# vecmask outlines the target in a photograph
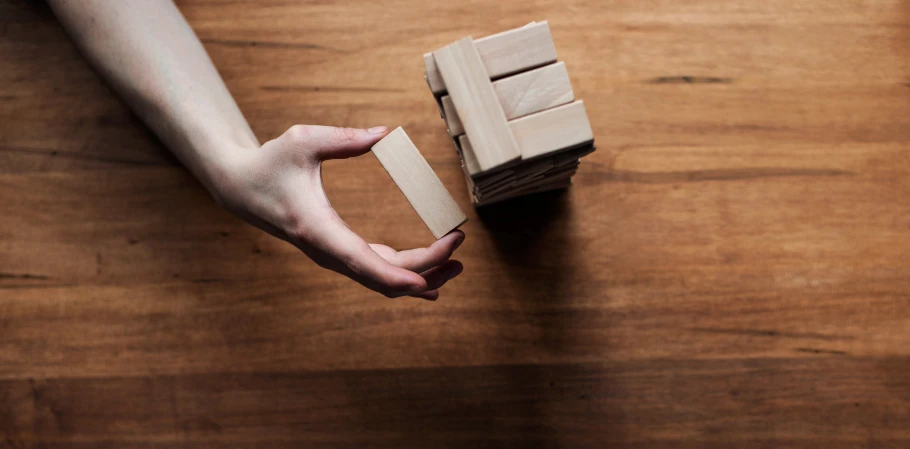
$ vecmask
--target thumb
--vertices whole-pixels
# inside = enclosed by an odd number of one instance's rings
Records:
[[[367,129],[345,128],[321,126],[312,126],[306,126],[305,133],[308,147],[312,149],[315,155],[319,160],[336,159],[341,159],[359,156],[369,151],[371,147],[388,133],[388,128],[383,126]]]

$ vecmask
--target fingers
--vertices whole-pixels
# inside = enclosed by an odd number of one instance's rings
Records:
[[[463,232],[457,230],[448,234],[435,242],[429,247],[397,252],[388,246],[377,244],[370,244],[371,249],[391,264],[401,268],[421,273],[427,283],[427,291],[409,296],[435,301],[439,296],[438,288],[442,287],[447,282],[462,272],[463,268],[460,262],[449,260],[453,253],[461,244],[464,240],[465,236]]]
[[[343,256],[346,260],[346,265],[351,271],[350,276],[367,287],[379,292],[389,297],[393,297],[423,293],[429,290],[426,280],[420,275],[412,271],[397,267],[391,264],[376,253],[364,242],[361,248],[352,254]]]
[[[449,280],[453,279],[463,272],[463,266],[460,261],[451,260],[440,266],[438,266],[421,274],[426,280],[428,290],[424,292],[410,295],[411,296],[427,300],[434,301],[438,299],[439,295],[439,289],[446,284]]]
[[[339,257],[347,261],[345,265],[350,271],[347,275],[367,287],[383,294],[388,297],[412,296],[428,300],[436,300],[439,295],[438,289],[450,280],[462,273],[463,269],[461,262],[454,260],[447,260],[458,243],[456,242],[452,248],[445,253],[446,259],[440,264],[418,274],[406,268],[395,266],[370,247],[364,243],[353,253],[347,253],[341,252]],[[456,235],[451,240],[464,240]]]
[[[348,276],[366,287],[390,297],[421,293],[427,290],[426,280],[417,273],[391,264],[377,253],[356,234],[347,227],[340,218],[332,212],[333,216],[325,217],[313,223],[303,239],[307,243],[299,246],[305,251],[316,249],[318,255],[310,256],[323,266]]]
[[[385,251],[386,247],[377,245],[373,245],[373,249],[394,265],[409,270],[420,273],[442,264],[448,260],[464,240],[465,235],[461,230],[456,230],[439,239],[429,247],[400,251],[396,252],[392,251]]]
[[[417,273],[393,265],[378,254],[354,232],[350,230],[337,214],[331,209],[326,200],[322,207],[310,207],[310,217],[304,231],[298,233],[299,246],[312,258],[323,266],[348,276],[366,287],[390,297],[426,292],[427,288],[425,279]]]
[[[428,290],[424,292],[410,295],[410,296],[431,301],[436,301],[439,297],[439,288],[443,286],[447,281],[452,279],[460,274],[463,270],[463,265],[457,261],[448,261],[444,266],[437,267],[422,274],[427,280]]]
[[[435,301],[439,298],[439,294],[438,290],[429,290],[429,291],[417,294],[411,296],[418,298],[424,299],[430,301]]]
[[[319,160],[342,159],[361,155],[369,151],[372,146],[388,133],[388,129],[383,126],[367,129],[343,128],[312,125],[296,125],[287,131],[294,141],[309,148]]]
[[[442,287],[445,283],[459,275],[463,270],[463,266],[460,261],[450,260],[444,264],[422,273],[422,276],[426,279],[427,290],[437,290]]]

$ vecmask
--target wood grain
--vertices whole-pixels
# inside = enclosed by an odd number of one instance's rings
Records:
[[[480,171],[488,171],[515,161],[521,157],[518,143],[512,133],[506,116],[494,90],[471,37],[466,37],[433,53],[442,78],[446,80],[451,99],[462,120],[466,135],[474,140],[473,156]]]
[[[498,78],[555,62],[557,57],[548,22],[544,21],[531,23],[523,27],[511,29],[481,38],[476,41],[477,49],[484,68],[490,78]],[[425,53],[424,57],[426,81],[433,93],[439,95],[446,92],[447,88],[444,78],[440,72],[432,53]]]
[[[1,0],[0,5],[0,418],[0,448],[282,448],[416,447],[431,448],[902,448],[910,446],[910,264],[910,5],[906,1],[658,0],[495,2],[267,2],[188,0],[179,2],[261,140],[275,138],[296,122],[364,127],[402,124],[468,216],[465,242],[456,253],[466,272],[445,286],[438,302],[387,300],[314,265],[294,248],[241,222],[222,210],[93,74],[40,2]],[[420,54],[468,35],[482,36],[546,17],[578,98],[583,98],[599,149],[583,159],[570,189],[526,197],[472,209],[463,175],[424,79]],[[426,245],[424,226],[371,156],[325,163],[324,184],[339,215],[367,240],[402,248]]]
[[[403,129],[398,127],[373,146],[371,150],[437,240],[465,223],[467,217],[455,201]]]
[[[501,79],[493,83],[493,88],[506,116],[510,120],[550,108],[568,103],[574,100],[574,95],[568,73],[563,62],[560,62]],[[443,117],[450,135],[457,136],[464,133],[464,128],[450,96],[446,95],[440,99]]]

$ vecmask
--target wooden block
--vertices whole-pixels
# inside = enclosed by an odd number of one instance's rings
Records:
[[[425,54],[426,80],[432,91],[462,164],[466,177],[466,186],[474,204],[479,206],[530,193],[567,187],[580,162],[580,158],[594,151],[593,133],[582,101],[573,102],[574,94],[565,65],[557,62],[548,26],[544,21],[472,42],[475,56],[466,51],[464,46],[471,38],[464,39],[436,52]],[[489,136],[470,130],[476,125],[480,127],[490,123],[489,115],[475,125],[464,123],[476,121],[475,109],[487,114],[495,108],[485,102],[491,90],[497,101],[518,149],[519,157],[492,167],[484,161]],[[539,46],[525,46],[526,55],[515,53],[523,51],[519,41],[541,39]],[[488,85],[480,81],[478,66],[483,66],[487,78],[495,80]],[[499,46],[504,55],[496,56],[492,41]],[[485,146],[478,151],[472,145],[472,141]],[[538,63],[526,63],[536,57]],[[445,95],[447,86],[451,95]],[[503,135],[501,126],[497,132]]]
[[[548,24],[544,21],[530,24],[524,27],[510,30],[479,39],[475,43],[486,72],[490,78],[498,78],[555,62],[557,57],[555,48]],[[432,53],[424,54],[425,61],[427,82],[435,95],[439,95],[446,91],[446,83],[440,73]]]
[[[432,233],[438,239],[462,225],[468,219],[440,180],[401,127],[398,127],[372,147],[372,151]]]
[[[487,171],[521,158],[518,144],[513,136],[508,122],[471,37],[466,37],[433,53],[439,70],[449,89],[451,98],[464,126],[466,134],[473,142],[473,155],[481,171]]]
[[[517,119],[510,122],[511,131],[519,143],[522,159],[526,160],[541,156],[562,149],[593,141],[593,134],[583,101],[577,101],[567,105],[561,106]]]
[[[593,132],[590,125],[583,102],[579,100],[572,103],[532,114],[509,122],[512,133],[518,143],[522,160],[528,160],[564,150],[568,148],[585,145],[593,140]],[[470,135],[461,135],[458,139],[466,169],[471,176],[483,175],[485,171],[479,163],[471,142]]]
[[[564,63],[559,62],[519,74],[501,79],[493,83],[493,88],[506,116],[510,120],[557,106],[572,102],[574,97],[569,76]],[[442,115],[446,122],[450,136],[456,136],[464,133],[464,129],[450,96],[446,95],[441,98]]]
[[[481,200],[484,198],[525,188],[530,185],[535,185],[541,183],[547,179],[551,180],[560,179],[573,176],[577,169],[577,165],[557,168],[552,169],[545,173],[541,173],[531,176],[515,180],[507,184],[492,188],[486,189],[475,194]]]
[[[554,190],[568,188],[573,183],[570,177],[553,180],[547,180],[539,184],[531,186],[515,191],[508,192],[497,196],[480,200],[475,199],[476,206],[485,206],[503,201],[520,196]]]
[[[509,190],[504,191],[494,194],[489,194],[483,197],[478,197],[479,202],[485,203],[498,198],[511,197],[528,193],[536,190],[542,186],[560,185],[567,186],[567,181],[570,181],[574,171],[550,178],[544,177],[538,178],[533,181]]]
[[[510,175],[491,182],[487,182],[475,185],[475,193],[488,192],[494,189],[498,189],[505,185],[513,185],[518,182],[538,176],[548,172],[554,168],[552,162],[548,161],[549,165],[535,164],[530,164],[532,169],[526,170],[524,165],[513,171]]]
[[[462,135],[457,138],[461,152],[463,164],[469,176],[474,176],[483,172],[480,167],[479,163],[476,158],[474,151],[469,141],[465,135]]]
[[[517,188],[538,179],[546,177],[558,177],[566,173],[573,172],[580,165],[577,160],[573,163],[560,166],[552,166],[543,170],[539,169],[531,173],[526,174],[522,176],[513,176],[495,183],[481,187],[475,188],[474,193],[480,196],[490,195],[494,192],[504,191],[504,190]]]
[[[545,172],[554,168],[561,167],[572,164],[578,164],[581,158],[595,151],[593,144],[589,144],[574,148],[567,149],[558,153],[526,162],[511,168],[475,178],[468,176],[471,187],[477,191],[483,190],[495,185],[514,179],[530,176],[539,173]]]

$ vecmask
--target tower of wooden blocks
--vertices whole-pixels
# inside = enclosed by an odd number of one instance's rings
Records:
[[[526,26],[476,40],[467,37],[424,56],[427,82],[437,101],[442,116],[462,162],[472,200],[475,205],[485,205],[522,195],[568,187],[582,157],[594,151],[593,134],[583,102],[575,100],[567,70],[562,62],[558,62],[552,36],[547,22],[534,22]]]

